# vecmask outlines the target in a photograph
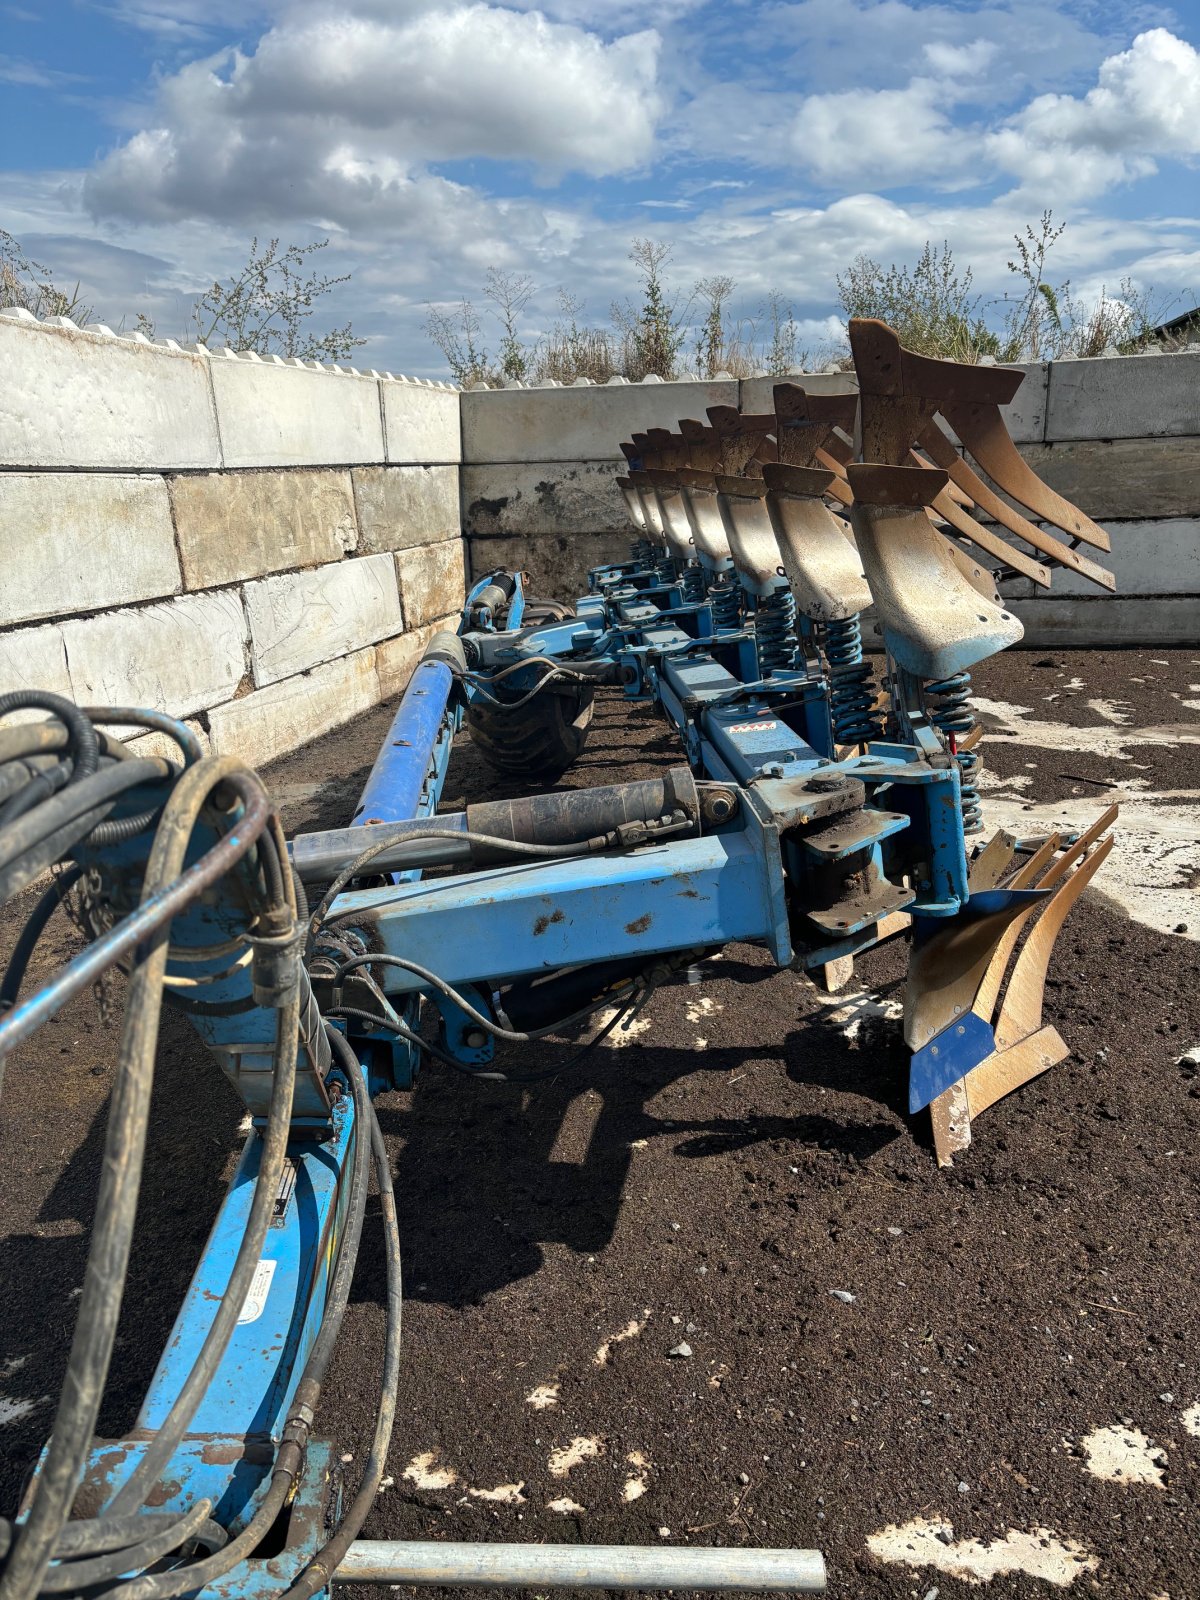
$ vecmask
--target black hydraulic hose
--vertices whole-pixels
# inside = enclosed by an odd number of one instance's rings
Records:
[[[99,741],[96,730],[86,713],[65,697],[42,690],[26,689],[0,694],[0,718],[15,710],[32,709],[47,710],[61,722],[67,730],[68,746],[73,762],[73,781],[79,781],[95,772],[99,758]]]
[[[375,1501],[385,1467],[397,1409],[402,1337],[402,1266],[397,1212],[387,1150],[373,1105],[368,1101],[370,1136],[381,1203],[387,1263],[387,1328],[379,1410],[371,1447],[356,1494],[339,1527],[284,1596],[282,1600],[307,1600],[330,1586],[334,1574],[360,1530]],[[354,1072],[361,1077],[361,1069],[355,1060]]]
[[[172,765],[159,758],[145,758],[115,763],[71,784],[30,812],[12,822],[0,832],[0,868],[6,866],[63,827],[74,822],[98,806],[114,800],[126,791],[142,784],[172,777],[175,771]]]
[[[39,1594],[78,1593],[86,1588],[118,1579],[123,1573],[141,1570],[160,1560],[194,1537],[217,1536],[220,1527],[209,1519],[212,1503],[211,1499],[201,1499],[184,1514],[165,1528],[149,1534],[141,1543],[108,1553],[50,1568],[44,1576]]]
[[[61,764],[51,753],[39,752],[6,759],[0,755],[0,802],[5,802],[39,775]]]
[[[300,990],[297,971],[284,1004],[277,1010],[272,1069],[273,1082],[257,1177],[245,1229],[225,1291],[200,1349],[163,1422],[150,1439],[136,1469],[124,1483],[107,1508],[114,1515],[129,1514],[144,1505],[207,1392],[241,1314],[258,1264],[280,1187],[289,1136],[299,1044]]]
[[[157,1528],[173,1523],[176,1519],[172,1513],[145,1513],[129,1518],[104,1517],[68,1522],[64,1527],[54,1549],[54,1558],[69,1558],[126,1548]],[[14,1525],[6,1519],[0,1519],[0,1562],[6,1557],[11,1547],[14,1531]]]
[[[338,970],[339,977],[359,967],[376,964],[396,967],[411,973],[438,990],[484,1030],[500,1040],[516,1043],[528,1043],[542,1039],[590,1016],[619,997],[603,997],[550,1024],[525,1032],[504,1028],[473,1006],[459,990],[427,968],[406,958],[379,952],[370,952],[344,962]],[[641,985],[633,983],[625,989],[628,996]]]
[[[17,792],[11,795],[0,809],[0,829],[4,828],[61,789],[70,781],[73,771],[72,763],[68,760],[62,760],[32,776]]]
[[[158,918],[135,949],[111,1103],[92,1239],[66,1374],[28,1519],[21,1527],[0,1584],[0,1600],[32,1600],[39,1590],[80,1482],[111,1357],[128,1264],[141,1175],[169,941],[169,917]],[[142,905],[179,878],[189,842],[201,809],[216,784],[245,770],[230,758],[214,757],[197,764],[179,777],[151,846],[142,891]],[[125,922],[137,924],[136,912]]]
[[[241,794],[246,810],[238,824],[173,883],[144,898],[138,909],[93,942],[67,964],[38,993],[0,1021],[0,1059],[23,1042],[77,994],[91,985],[105,970],[133,950],[223,876],[249,851],[272,820],[270,802],[260,780],[244,767],[224,779]]]
[[[112,726],[135,726],[162,733],[174,740],[183,753],[186,767],[194,764],[204,757],[203,747],[193,732],[182,722],[165,714],[140,708],[122,707],[84,707],[83,712],[93,723],[97,722]]]
[[[364,1078],[353,1051],[340,1031],[325,1023],[325,1032],[350,1084],[355,1116],[355,1156],[351,1174],[348,1213],[327,1295],[322,1321],[305,1367],[303,1382],[308,1387],[315,1385],[318,1396],[344,1318],[360,1244],[368,1197],[371,1159],[370,1121],[371,1115],[370,1101]],[[297,1399],[307,1399],[297,1389]],[[307,1402],[315,1408],[315,1398]]]
[[[137,814],[121,818],[111,818],[99,823],[85,836],[87,845],[91,848],[107,846],[128,841],[136,837],[156,823],[162,812],[161,805]]]
[[[26,922],[14,947],[0,987],[0,1014],[8,1010],[16,1002],[29,960],[40,937],[54,912],[83,874],[83,868],[73,865],[58,875],[41,897]],[[0,1061],[0,1082],[2,1082],[3,1065]]]

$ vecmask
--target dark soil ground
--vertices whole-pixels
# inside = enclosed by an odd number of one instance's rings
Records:
[[[1200,1443],[1181,1418],[1200,1398],[1200,1079],[1178,1057],[1200,1039],[1200,946],[1149,929],[1092,893],[1067,922],[1051,972],[1045,1012],[1074,1050],[1067,1061],[988,1113],[952,1172],[936,1169],[923,1125],[903,1114],[904,1056],[881,1005],[897,998],[905,954],[897,945],[863,959],[847,993],[830,998],[751,947],[730,947],[703,985],[660,990],[631,1031],[568,1074],[531,1089],[469,1083],[430,1067],[415,1090],[380,1101],[400,1199],[407,1289],[405,1379],[386,1487],[364,1531],[367,1537],[818,1546],[827,1553],[831,1594],[872,1599],[967,1595],[959,1578],[876,1561],[867,1536],[921,1516],[953,1525],[943,1544],[1041,1528],[1097,1558],[1070,1592],[1190,1600],[1200,1592]],[[63,1369],[87,1245],[121,995],[115,985],[109,1021],[86,996],[10,1062],[4,1097],[0,1375],[0,1510],[10,1512],[48,1425]],[[183,1022],[165,1015],[135,1259],[101,1434],[129,1427],[217,1205],[241,1109]],[[1198,720],[1182,703],[1198,674],[1190,651],[1005,657],[978,674],[982,693],[1087,726],[1080,700],[1031,701],[1030,682],[1085,675],[1090,695],[1133,700],[1139,727]],[[319,1425],[357,1469],[369,1442],[382,1338],[383,1258],[374,1210]],[[380,709],[269,771],[290,831],[346,821],[389,720]],[[677,758],[673,739],[649,711],[606,698],[573,784],[634,776]],[[1104,1482],[1089,1474],[1078,1445],[1092,1429],[1125,1421],[1166,1453],[1164,1486]],[[463,743],[451,767],[447,806],[504,792]],[[1195,746],[1174,749],[1154,785],[1199,788]],[[40,952],[43,973],[76,948],[76,932],[56,918]],[[1047,1595],[1047,1582],[1016,1572],[985,1586],[1004,1597]],[[565,1477],[551,1471],[551,1452],[582,1438],[595,1445]],[[404,1470],[419,1457],[454,1483],[425,1488]],[[1054,799],[1058,756],[1041,765],[1031,794]],[[640,1328],[599,1361],[599,1347],[632,1324]],[[554,1404],[539,1410],[526,1397],[553,1385]],[[1064,770],[1104,779],[1113,774],[1066,761]],[[19,906],[3,932],[9,945],[23,919]]]

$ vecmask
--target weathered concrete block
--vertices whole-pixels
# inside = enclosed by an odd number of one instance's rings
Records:
[[[740,409],[747,414],[764,414],[774,410],[773,391],[774,385],[781,382],[795,383],[815,394],[840,394],[857,392],[857,380],[853,371],[834,373],[799,373],[740,380]]]
[[[79,611],[91,611],[176,593],[181,587],[166,486],[163,478],[98,474],[0,473],[0,625]]]
[[[1200,596],[1153,599],[1115,597],[1088,598],[1047,598],[1012,602],[1012,609],[1026,628],[1022,648],[1112,648],[1116,646],[1196,646]]]
[[[222,462],[205,357],[72,329],[0,317],[0,464],[14,466],[136,469],[218,467]]]
[[[0,633],[0,694],[17,689],[42,689],[67,696],[71,696],[71,686],[61,625],[50,624]],[[27,713],[11,713],[6,721],[40,720],[46,713],[39,711]]]
[[[201,474],[171,478],[170,491],[186,587],[196,589],[221,585],[275,571],[330,563],[357,546],[357,527],[349,472],[329,469]]]
[[[352,477],[359,532],[359,549],[364,553],[379,553],[459,536],[459,469],[451,465],[417,466],[355,467]]]
[[[1054,361],[1050,371],[1046,440],[1109,439],[1200,434],[1200,351],[1174,354]]]
[[[305,674],[294,676],[209,711],[211,749],[216,753],[235,755],[258,768],[347,721],[378,703],[379,689],[373,646],[322,665]]]
[[[381,701],[387,701],[397,697],[403,692],[432,634],[444,628],[454,631],[459,623],[458,610],[412,631],[381,642],[376,647],[376,668],[378,676]]]
[[[458,463],[462,458],[462,441],[458,392],[434,389],[387,378],[380,380],[387,460],[396,463]]]
[[[522,570],[528,574],[530,591],[539,597],[572,602],[587,591],[586,574],[591,567],[629,559],[629,534],[592,534],[588,535],[547,535],[474,538],[469,541],[469,558],[472,582],[497,569]]]
[[[185,596],[171,601],[67,622],[62,625],[73,695],[82,704],[137,705],[183,717],[233,697],[246,678],[246,622],[239,594],[234,590]]]
[[[418,627],[462,607],[465,597],[465,548],[462,540],[456,538],[439,544],[421,546],[398,553],[395,558],[404,613],[408,628]]]
[[[226,467],[336,465],[383,461],[384,451],[378,382],[374,379],[214,353],[209,361]]]
[[[716,381],[466,392],[461,395],[464,460],[471,463],[620,460],[619,444],[632,432],[654,427],[675,429],[683,416],[703,420],[708,405],[738,405],[737,380]]]
[[[1200,516],[1200,437],[1162,437],[1100,441],[1064,441],[1042,445],[1025,445],[1021,453],[1045,482],[1096,520]]]
[[[616,533],[629,528],[628,513],[615,482],[625,464],[616,462],[465,464],[461,471],[464,530],[468,535]]]
[[[1012,367],[1025,373],[1025,379],[1012,402],[999,408],[1010,436],[1017,445],[1039,443],[1044,440],[1046,427],[1049,365],[1045,363],[1013,363]],[[939,425],[956,444],[962,444],[957,435],[944,419],[940,419]]]
[[[1117,583],[1115,598],[1144,595],[1200,595],[1200,519],[1176,519],[1159,521],[1107,522],[1113,548],[1108,554],[1091,552],[1097,561],[1113,572]],[[1099,597],[1096,586],[1070,570],[1053,569],[1051,596]],[[1045,591],[1037,591],[1031,581],[1019,578],[1004,586],[1004,592],[1014,598],[1033,599],[1047,596]],[[1200,599],[1196,600],[1194,635],[1200,643]]]
[[[248,582],[243,591],[250,628],[254,681],[259,687],[290,677],[319,663],[350,654],[379,639],[401,632],[403,623],[393,556],[383,554]]]

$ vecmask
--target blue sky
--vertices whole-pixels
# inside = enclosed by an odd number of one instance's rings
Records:
[[[1128,276],[1177,311],[1200,295],[1200,0],[1174,6],[1086,0],[1003,0],[973,5],[912,0],[554,0],[541,6],[387,0],[0,0],[0,224],[115,323],[147,311],[163,336],[182,336],[193,295],[243,260],[252,234],[299,242],[329,236],[328,269],[352,274],[328,313],[368,339],[358,364],[440,376],[440,360],[421,331],[428,305],[478,295],[488,266],[533,276],[525,331],[533,337],[553,320],[558,286],[568,287],[597,321],[635,286],[627,248],[637,234],[670,242],[673,280],[685,293],[703,275],[733,276],[738,310],[753,318],[772,290],[793,305],[804,347],[823,354],[836,336],[836,276],[856,253],[910,262],[927,239],[949,241],[987,299],[1003,292],[1013,232],[1049,208],[1066,226],[1053,265],[1086,298]]]

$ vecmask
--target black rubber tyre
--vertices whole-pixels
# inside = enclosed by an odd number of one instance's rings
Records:
[[[553,782],[574,763],[584,749],[594,712],[594,690],[591,686],[557,683],[515,710],[480,701],[468,708],[466,722],[473,745],[495,772],[535,784]],[[521,629],[569,620],[575,613],[573,607],[560,602],[530,598],[526,605]]]
[[[521,625],[522,629],[566,621],[575,616],[575,609],[572,605],[558,601],[529,597],[525,603]]]

